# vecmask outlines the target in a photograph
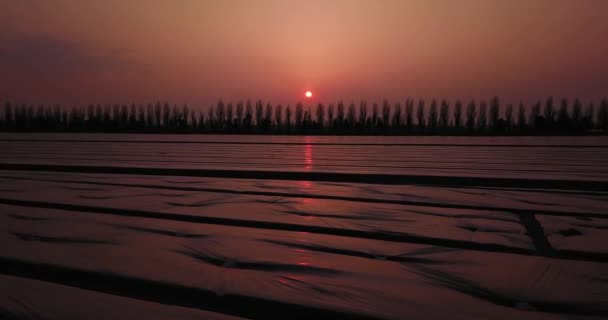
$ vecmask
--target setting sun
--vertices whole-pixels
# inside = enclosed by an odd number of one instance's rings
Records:
[[[310,91],[306,91],[305,95],[307,98],[311,98],[312,96],[312,92]]]

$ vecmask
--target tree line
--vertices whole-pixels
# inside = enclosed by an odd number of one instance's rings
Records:
[[[11,131],[45,132],[54,131],[81,132],[202,133],[261,133],[284,134],[502,134],[595,134],[608,132],[608,99],[602,99],[597,106],[592,102],[584,105],[578,98],[571,102],[564,98],[557,104],[552,97],[528,106],[521,102],[516,106],[509,104],[503,106],[498,98],[494,97],[490,101],[450,102],[446,99],[429,101],[408,99],[404,102],[390,103],[386,101],[380,104],[361,101],[357,106],[354,102],[347,105],[340,101],[336,104],[322,104],[306,107],[301,103],[297,103],[294,108],[260,101],[231,103],[220,101],[205,110],[192,109],[186,105],[181,106],[160,103],[143,105],[95,105],[66,107],[42,105],[35,107],[30,105],[5,103],[3,112],[0,112],[0,131]]]

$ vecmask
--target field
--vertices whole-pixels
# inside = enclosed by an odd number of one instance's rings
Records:
[[[1,134],[0,143],[0,319],[106,319],[110,318],[191,319],[403,319],[474,318],[483,319],[583,319],[608,317],[608,140],[600,137],[349,137],[93,134]]]

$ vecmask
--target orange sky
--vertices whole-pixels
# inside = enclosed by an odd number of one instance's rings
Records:
[[[596,99],[608,95],[608,0],[514,0],[324,1],[253,0],[249,1],[159,0],[115,0],[93,1],[71,0],[3,0],[0,17],[0,100],[34,103],[89,103],[166,101],[205,105],[217,100],[262,99],[277,103],[293,103],[304,98],[305,90],[314,91],[314,101],[404,99],[408,97],[484,98],[499,94],[505,101],[533,100],[550,95]]]

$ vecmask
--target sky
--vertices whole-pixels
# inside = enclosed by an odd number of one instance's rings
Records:
[[[260,99],[274,103],[357,101],[401,101],[407,98],[488,99],[496,95],[508,102],[531,102],[551,96],[595,100],[608,95],[608,0],[368,0],[302,1],[280,0],[103,0],[0,0],[0,100],[34,104],[145,103],[158,101],[205,106],[221,99],[228,101]],[[307,100],[303,93],[313,91],[313,97]]]

